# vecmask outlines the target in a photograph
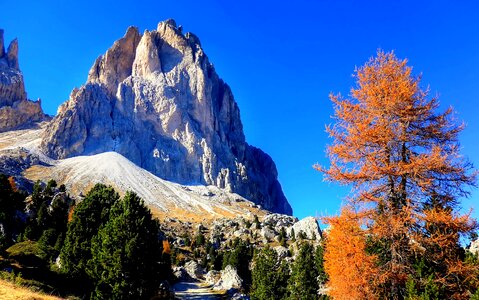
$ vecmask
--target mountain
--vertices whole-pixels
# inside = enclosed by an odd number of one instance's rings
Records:
[[[96,60],[89,73],[87,82],[79,88],[73,90],[68,101],[61,105],[56,116],[47,126],[43,134],[40,147],[41,152],[54,159],[64,159],[82,155],[94,155],[105,152],[115,152],[162,179],[180,184],[214,186],[229,192],[237,193],[271,211],[290,214],[292,210],[283,193],[277,178],[277,171],[273,160],[261,150],[246,143],[238,107],[229,86],[220,79],[201,46],[199,39],[192,33],[183,33],[172,19],[159,23],[156,30],[146,31],[141,35],[135,27],[129,27],[123,38],[116,41],[110,49]]]
[[[25,91],[23,76],[19,68],[18,57],[18,42],[16,39],[11,42],[6,52],[5,50],[3,34],[5,32],[0,28],[0,132],[6,131],[32,124],[32,123],[44,120],[48,117],[43,113],[40,100],[35,102],[27,99],[27,95]]]

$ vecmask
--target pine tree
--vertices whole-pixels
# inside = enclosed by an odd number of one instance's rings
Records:
[[[93,237],[97,235],[100,227],[108,221],[111,207],[119,200],[119,196],[112,187],[108,187],[101,184],[97,184],[88,192],[84,200],[75,207],[72,218],[68,225],[68,230],[66,234],[64,245],[61,251],[61,263],[63,271],[73,277],[87,278],[85,271],[87,263],[91,258],[91,241]]]
[[[162,243],[160,239],[159,223],[152,216],[150,211],[136,194],[128,192],[121,201],[116,202],[111,209],[109,220],[92,240],[92,259],[88,263],[87,272],[95,283],[95,289],[92,298],[97,299],[149,299],[157,289],[160,281],[168,276],[168,268],[160,264],[162,257]]]
[[[292,270],[290,278],[289,278],[287,287],[289,300],[313,300],[318,299],[318,291],[319,287],[317,279],[318,275],[318,271],[315,264],[314,252],[314,248],[309,242],[304,242],[301,246],[298,254],[292,266]]]
[[[285,299],[286,295],[286,287],[289,274],[289,268],[285,262],[279,264],[276,251],[268,247],[267,247],[255,253],[254,262],[254,266],[252,272],[252,282],[251,293],[250,295],[252,300],[274,300]]]
[[[242,279],[245,284],[248,285],[251,283],[251,272],[249,268],[249,264],[253,257],[253,249],[251,245],[245,241],[237,238],[232,242],[232,249],[224,253],[222,267],[224,270],[229,264],[236,269],[238,274]]]
[[[319,284],[323,285],[327,282],[328,278],[324,266],[324,249],[323,244],[321,244],[316,247],[314,256],[315,260],[315,264],[318,274],[318,278]]]

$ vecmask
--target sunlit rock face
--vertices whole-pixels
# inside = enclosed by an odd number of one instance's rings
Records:
[[[157,29],[140,34],[135,27],[129,27],[124,37],[115,42],[107,52],[96,60],[90,71],[86,84],[72,91],[69,100],[60,106],[57,115],[48,127],[42,139],[41,149],[48,155],[56,159],[112,151],[116,151],[140,166],[167,180],[188,184],[213,185],[239,194],[272,211],[291,214],[292,210],[283,193],[277,178],[277,171],[273,160],[262,151],[246,143],[238,107],[228,85],[219,78],[204,52],[198,38],[190,33],[183,34],[172,19],[159,23]]]
[[[40,121],[46,117],[41,108],[40,101],[33,102],[27,99],[27,95],[25,91],[23,76],[19,68],[18,57],[18,42],[16,39],[11,42],[7,50],[5,50],[3,37],[4,31],[0,28],[0,132],[11,130],[35,122]]]

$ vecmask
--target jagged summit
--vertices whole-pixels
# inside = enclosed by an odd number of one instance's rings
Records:
[[[18,57],[18,40],[16,39],[12,40],[8,48],[7,52],[5,52],[4,41],[4,30],[0,28],[0,58],[3,59],[2,62],[5,66],[14,69],[19,70]]]
[[[172,19],[159,23],[157,29],[140,34],[137,28],[130,26],[124,36],[95,61],[89,73],[87,82],[82,87],[73,90],[68,101],[60,106],[58,114],[48,126],[42,138],[41,150],[55,160],[81,155],[89,155],[112,151],[119,153],[141,167],[164,179],[183,184],[213,185],[226,190],[237,193],[272,211],[291,214],[292,210],[284,195],[278,182],[275,164],[269,156],[260,150],[246,143],[238,107],[229,86],[221,80],[205,54],[197,37],[190,33],[184,34]]]
[[[3,29],[0,29],[0,132],[14,129],[30,123],[40,121],[46,118],[42,110],[40,101],[33,102],[27,99],[27,95],[25,91],[23,76],[19,68],[18,57],[18,42],[16,38],[11,42],[6,52],[4,46]]]

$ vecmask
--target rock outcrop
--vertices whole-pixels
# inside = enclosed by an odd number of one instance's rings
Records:
[[[242,287],[243,281],[239,276],[236,269],[230,265],[228,265],[225,269],[221,271],[220,279],[214,284],[213,289],[214,290],[224,290],[239,289]]]
[[[306,217],[293,225],[293,227],[296,238],[299,238],[301,233],[305,234],[306,238],[310,239],[317,240],[321,239],[321,232],[318,224],[315,218],[313,217]]]
[[[118,152],[136,164],[164,179],[184,184],[213,185],[238,194],[272,211],[291,214],[292,210],[283,193],[277,178],[277,171],[273,160],[262,151],[246,143],[239,110],[229,86],[221,80],[205,54],[197,37],[190,33],[183,34],[172,19],[159,24],[157,29],[140,34],[136,28],[130,27],[123,38],[115,42],[107,52],[96,60],[90,71],[86,84],[72,91],[69,100],[60,106],[58,114],[46,129],[41,145],[41,150],[54,159],[58,159],[81,155],[88,155],[111,151]]]
[[[46,118],[41,108],[40,100],[34,102],[27,99],[27,95],[25,91],[23,76],[19,68],[18,57],[18,40],[12,40],[6,52],[4,47],[3,30],[0,28],[0,132],[2,132],[18,128],[31,123],[40,121]]]
[[[207,283],[209,285],[213,285],[220,280],[221,276],[221,275],[220,271],[212,270],[210,270],[205,276],[205,283]]]
[[[479,239],[475,239],[477,240],[471,242],[469,249],[469,250],[471,253],[479,255]]]
[[[189,277],[194,280],[197,280],[204,277],[205,272],[203,268],[195,261],[190,261],[186,263],[184,267]]]

